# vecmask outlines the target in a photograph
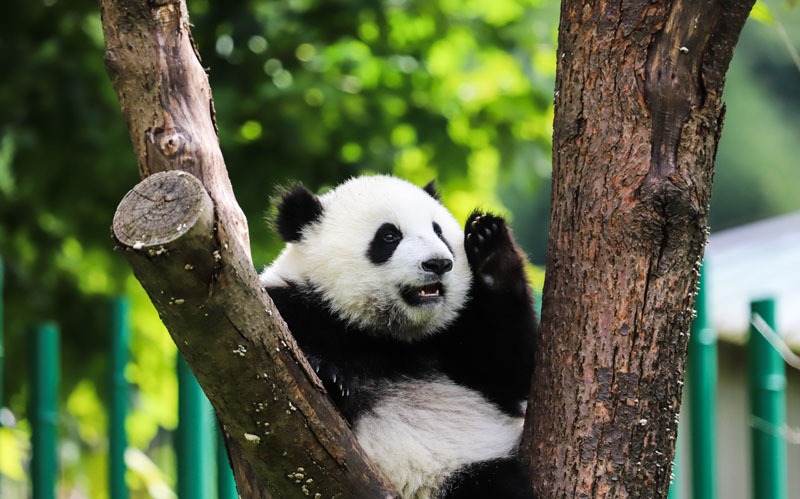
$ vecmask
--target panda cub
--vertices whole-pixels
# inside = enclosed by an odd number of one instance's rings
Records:
[[[515,459],[523,425],[524,405],[532,373],[537,321],[524,269],[525,260],[503,218],[475,211],[463,229],[440,202],[433,182],[423,189],[391,176],[366,176],[351,179],[319,197],[299,185],[285,191],[277,203],[276,230],[287,244],[277,259],[260,274],[261,281],[336,405],[352,428],[362,447],[403,498],[532,498],[525,473]]]

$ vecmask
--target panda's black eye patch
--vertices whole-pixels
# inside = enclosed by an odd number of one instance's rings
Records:
[[[434,222],[432,224],[433,230],[436,235],[447,247],[451,254],[453,254],[452,247],[451,249],[450,245],[444,237],[443,234],[441,227],[438,223]]]
[[[374,264],[382,264],[389,260],[402,239],[402,233],[396,226],[390,223],[384,223],[377,230],[368,248],[367,255],[370,261]]]

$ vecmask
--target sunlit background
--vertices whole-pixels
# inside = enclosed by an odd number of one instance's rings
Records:
[[[222,148],[238,201],[249,218],[254,263],[261,268],[280,247],[265,221],[276,186],[296,179],[319,191],[362,172],[392,172],[422,185],[437,178],[446,205],[462,220],[477,205],[510,216],[516,233],[534,265],[544,265],[547,230],[558,2],[542,0],[340,0],[230,1],[188,0],[193,33],[212,85]],[[111,297],[126,296],[132,306],[131,358],[126,370],[130,409],[126,424],[131,453],[127,481],[133,497],[172,496],[175,485],[173,438],[178,413],[174,345],[121,256],[114,253],[109,227],[116,205],[139,178],[127,131],[103,64],[103,38],[96,0],[16,2],[0,21],[0,250],[5,269],[2,392],[0,400],[0,489],[3,497],[27,497],[30,425],[25,412],[29,396],[27,344],[31,328],[43,321],[56,321],[62,335],[59,425],[59,496],[107,498],[108,309]],[[727,116],[718,154],[710,226],[715,231],[800,210],[800,59],[800,10],[781,0],[762,2],[744,30],[726,82]],[[534,281],[541,286],[542,270],[533,270]]]

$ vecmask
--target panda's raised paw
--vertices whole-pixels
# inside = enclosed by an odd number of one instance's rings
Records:
[[[510,229],[503,218],[498,216],[475,211],[469,218],[465,228],[465,249],[470,267],[475,277],[475,282],[482,284],[484,288],[493,293],[503,293],[524,294],[527,280],[524,271],[524,257],[515,244]]]
[[[495,252],[511,242],[505,220],[495,215],[475,211],[469,216],[465,229],[465,248],[470,265],[473,269],[477,269]]]

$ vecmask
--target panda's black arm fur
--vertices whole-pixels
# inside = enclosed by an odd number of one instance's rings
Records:
[[[525,258],[513,239],[510,229],[502,218],[476,211],[468,218],[465,229],[465,248],[473,278],[470,298],[455,324],[439,339],[440,357],[446,372],[453,380],[478,390],[509,414],[520,415],[520,403],[527,398],[532,373],[537,331],[537,321],[532,296],[525,273]]]
[[[351,426],[358,416],[374,404],[376,393],[374,384],[376,380],[398,380],[404,377],[419,378],[431,373],[436,368],[435,349],[430,343],[404,343],[370,334],[348,325],[330,312],[328,304],[317,294],[302,285],[293,284],[288,286],[266,288],[269,294],[309,362],[316,372],[334,403]]]

